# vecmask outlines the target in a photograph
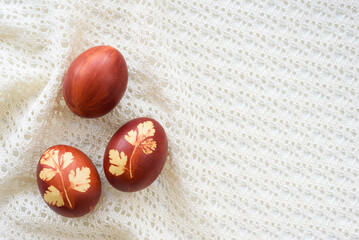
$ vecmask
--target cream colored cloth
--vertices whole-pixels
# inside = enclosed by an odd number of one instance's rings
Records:
[[[359,239],[359,1],[328,1],[324,0],[282,1],[247,0],[243,1],[170,0],[166,1],[27,1],[0,1],[0,239]],[[159,121],[166,130],[169,141],[169,155],[163,171],[155,183],[143,191],[132,193],[118,192],[108,183],[103,172],[102,159],[108,140],[121,125],[131,119],[143,116],[151,117]],[[129,71],[129,83],[124,97],[114,111],[98,119],[83,119],[71,113],[64,102],[61,83],[66,70],[74,58],[90,47],[106,44],[115,47],[125,56]],[[73,219],[61,217],[48,208],[38,191],[36,180],[36,167],[41,154],[49,147],[58,144],[67,144],[79,148],[92,159],[100,174],[103,190],[100,201],[94,211],[84,217]]]

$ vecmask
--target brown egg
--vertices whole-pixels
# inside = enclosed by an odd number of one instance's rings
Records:
[[[110,184],[119,190],[127,192],[134,192],[146,188],[156,180],[163,168],[167,155],[168,144],[166,134],[162,126],[156,121],[150,118],[137,118],[128,122],[118,129],[109,142],[105,152],[103,165],[105,174]]]
[[[98,172],[91,160],[82,152],[74,147],[63,145],[55,145],[46,150],[39,160],[37,168],[37,180],[39,190],[43,198],[50,208],[60,215],[68,217],[80,217],[90,212],[96,205],[99,200],[101,193],[101,184]]]
[[[68,69],[63,82],[63,95],[66,103],[70,110],[81,117],[90,118],[99,117],[106,114],[116,107],[123,95],[126,89],[128,80],[128,72],[126,63],[124,58],[119,51],[112,47],[108,46],[97,46],[87,50],[78,56],[72,63]]]

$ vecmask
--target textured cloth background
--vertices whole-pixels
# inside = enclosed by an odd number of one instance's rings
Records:
[[[329,1],[325,0],[279,1],[250,0],[242,1],[175,0],[163,1],[47,1],[30,0],[2,1],[0,6],[0,239],[279,239],[359,239],[359,1]],[[105,178],[102,167],[103,154],[108,141],[114,132],[128,120],[142,116],[152,117],[161,122],[167,132],[169,141],[169,154],[164,170],[154,184],[141,192],[123,193],[112,188]],[[125,56],[129,70],[129,85],[124,97],[114,111],[103,117],[95,119],[83,119],[71,113],[64,102],[61,83],[66,70],[74,58],[88,48],[103,44],[114,46]],[[42,153],[49,147],[56,144],[69,144],[82,150],[93,160],[101,176],[103,192],[99,203],[93,212],[81,218],[71,219],[61,217],[48,208],[39,193],[36,181],[36,165]]]

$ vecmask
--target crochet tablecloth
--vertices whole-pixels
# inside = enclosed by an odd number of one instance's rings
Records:
[[[0,239],[359,239],[359,1],[303,0],[299,1],[279,0],[275,1],[253,0],[238,1],[180,0],[71,1],[3,0],[0,4]],[[111,136],[120,126],[131,119],[143,116],[154,118],[165,127],[169,141],[169,152],[164,169],[154,184],[142,191],[131,193],[118,192],[106,180],[102,165],[104,151]],[[118,49],[126,59],[129,71],[128,88],[119,105],[110,113],[100,118],[88,119],[78,117],[67,108],[62,95],[62,79],[71,62],[83,51],[96,45],[109,45]],[[36,166],[41,155],[49,146],[66,143],[80,149],[92,159],[100,174],[103,190],[99,203],[91,213],[80,218],[66,218],[56,214],[45,204],[38,190],[36,180]]]

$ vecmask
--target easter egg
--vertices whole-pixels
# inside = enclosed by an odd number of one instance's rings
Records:
[[[127,86],[128,78],[128,72],[126,62],[121,53],[115,48],[108,46],[98,46],[89,49],[82,53],[72,62],[67,71],[63,81],[63,94],[66,104],[72,112],[82,117],[89,118],[93,118],[102,116],[108,113],[115,108],[124,94]]]
[[[106,177],[112,186],[121,191],[130,192],[138,191],[147,187],[155,181],[161,172],[165,163],[167,155],[168,147],[167,137],[164,129],[158,122],[150,118],[138,118],[130,121],[125,124],[117,130],[110,140],[104,154],[103,166]]]
[[[42,155],[37,166],[37,182],[40,193],[47,205],[54,211],[62,216],[71,217],[80,217],[90,212],[95,207],[99,200],[101,193],[101,182],[97,170],[91,160],[81,151],[73,147],[65,145],[56,145],[47,149]]]

